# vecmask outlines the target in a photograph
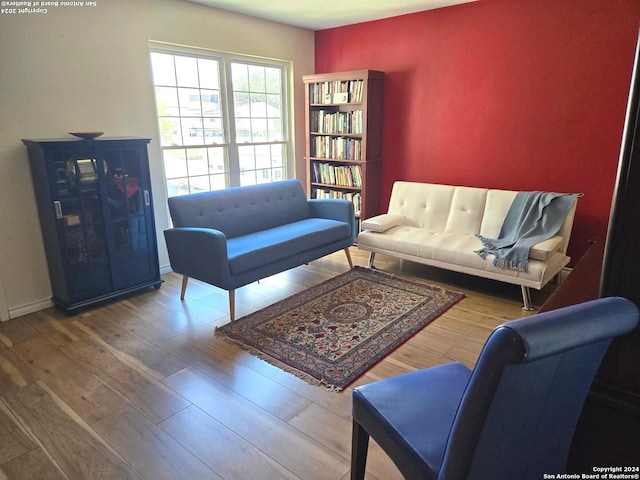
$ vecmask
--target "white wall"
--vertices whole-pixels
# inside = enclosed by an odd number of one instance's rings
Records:
[[[0,321],[4,321],[9,320],[9,316],[8,309],[5,296],[4,293],[4,289],[2,284],[2,280],[0,277]]]
[[[98,0],[95,7],[50,7],[47,14],[0,14],[0,275],[8,312],[14,317],[48,306],[51,292],[31,180],[26,149],[21,142],[22,138],[68,138],[68,131],[100,130],[111,136],[148,136],[153,139],[149,149],[161,268],[169,265],[162,233],[168,222],[148,49],[149,40],[154,40],[249,55],[273,58],[292,62],[293,72],[295,125],[304,125],[304,92],[300,76],[314,72],[314,35],[312,31],[223,11],[180,0]],[[305,174],[303,161],[304,143],[304,128],[297,128],[295,135],[297,171],[301,179]]]

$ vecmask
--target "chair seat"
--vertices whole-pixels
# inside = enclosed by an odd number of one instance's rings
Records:
[[[356,388],[353,393],[353,417],[376,441],[394,461],[402,473],[409,478],[436,479],[442,463],[446,444],[459,404],[472,373],[465,365],[455,362],[382,380]]]

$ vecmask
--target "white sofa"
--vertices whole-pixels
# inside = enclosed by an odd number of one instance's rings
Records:
[[[372,267],[376,252],[454,271],[522,286],[524,310],[532,310],[529,288],[541,289],[569,263],[570,259],[566,254],[577,202],[575,201],[557,235],[533,246],[530,251],[527,271],[503,269],[493,265],[494,256],[490,254],[484,259],[474,251],[482,249],[482,242],[477,238],[477,234],[490,238],[498,238],[504,219],[517,192],[513,191],[398,181],[394,184],[387,213],[364,220],[357,241],[358,248],[370,252],[368,267]]]

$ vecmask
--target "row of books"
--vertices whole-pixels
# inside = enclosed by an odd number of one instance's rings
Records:
[[[362,159],[362,141],[358,139],[346,137],[317,136],[311,139],[311,156],[319,158],[332,159],[345,159],[358,161]]]
[[[360,216],[361,208],[361,194],[356,192],[345,192],[337,190],[316,188],[312,193],[312,198],[316,198],[320,199],[329,198],[345,199],[353,202],[354,206],[355,214]]]
[[[329,133],[361,134],[363,131],[363,114],[362,110],[357,110],[346,112],[335,112],[324,110],[311,111],[310,124],[310,128],[312,132]]]
[[[362,175],[360,165],[337,165],[326,163],[316,162],[312,162],[311,177],[312,175],[312,182],[330,185],[361,188],[362,184]]]
[[[347,80],[345,81],[335,81],[316,83],[310,85],[310,103],[315,104],[350,103],[362,103],[363,86],[364,84],[363,80]],[[335,100],[338,96],[341,100]],[[337,94],[347,94],[345,95],[335,95]]]

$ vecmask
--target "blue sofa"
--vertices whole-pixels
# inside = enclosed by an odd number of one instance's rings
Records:
[[[354,244],[356,225],[353,204],[347,200],[329,199],[307,199],[301,184],[297,179],[278,182],[172,197],[167,200],[174,227],[164,231],[172,271],[183,275],[181,298],[183,300],[189,276],[229,291],[230,319],[235,319],[235,289],[263,278],[309,262],[344,248],[349,265],[353,267],[348,247]]]

